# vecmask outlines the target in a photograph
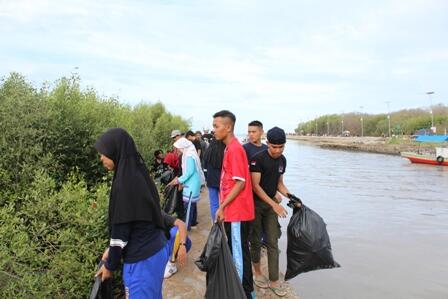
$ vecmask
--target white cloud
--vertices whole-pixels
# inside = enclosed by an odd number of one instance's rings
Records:
[[[295,126],[299,118],[311,118],[320,114],[347,111],[362,104],[367,112],[384,109],[384,100],[392,98],[397,109],[413,101],[420,101],[415,90],[429,86],[440,94],[448,93],[444,73],[448,63],[448,44],[443,35],[448,24],[443,13],[448,5],[443,1],[382,1],[366,4],[355,1],[331,2],[301,2],[291,1],[280,4],[267,1],[196,1],[188,2],[172,1],[150,2],[128,1],[19,1],[0,2],[0,35],[4,37],[0,41],[0,71],[3,75],[13,70],[25,73],[33,81],[53,80],[78,68],[85,83],[98,89],[101,94],[116,95],[128,103],[162,100],[172,111],[194,118],[194,125],[202,126],[210,120],[211,114],[222,107],[235,110],[243,122],[259,117],[269,125],[269,118],[283,126]]]

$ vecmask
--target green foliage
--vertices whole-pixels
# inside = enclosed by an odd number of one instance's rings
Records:
[[[21,75],[14,73],[0,82],[0,129],[2,133],[0,140],[0,151],[2,155],[0,162],[0,195],[17,194],[26,188],[32,180],[33,169],[40,168],[47,169],[50,176],[60,185],[71,171],[77,168],[90,187],[101,180],[104,172],[97,159],[97,155],[92,146],[101,133],[111,127],[121,127],[128,130],[136,142],[138,149],[148,163],[152,162],[154,150],[159,148],[166,149],[171,141],[169,135],[171,130],[176,129],[186,130],[190,125],[178,116],[171,115],[161,103],[139,105],[134,108],[120,104],[113,98],[104,99],[99,97],[94,90],[90,89],[84,91],[80,89],[80,79],[76,75],[58,80],[52,89],[45,86],[38,90],[32,87]]]
[[[84,181],[74,175],[70,176],[57,192],[55,188],[57,183],[44,171],[35,171],[33,180],[26,196],[21,202],[10,203],[0,209],[0,266],[2,270],[16,277],[9,276],[0,291],[0,297],[5,298],[78,298],[82,294],[86,294],[90,286],[99,254],[103,251],[107,244],[107,237],[105,228],[108,199],[108,188],[106,184],[100,184],[93,190],[88,190]]]
[[[307,122],[300,123],[295,131],[301,134],[324,135],[324,134],[336,136],[341,135],[343,129],[351,132],[351,135],[362,136],[361,125],[363,123],[364,136],[387,136],[389,133],[389,122],[386,114],[378,114],[374,115],[370,114],[351,113],[347,113],[342,115],[325,115]],[[421,109],[411,109],[394,112],[390,114],[391,132],[394,135],[413,135],[417,130],[424,129],[430,129],[431,125],[431,116],[429,111]],[[437,134],[444,134],[448,126],[448,107],[441,104],[433,107],[434,117],[434,123],[437,128]]]
[[[19,74],[13,73],[0,81],[0,150],[2,156],[0,166],[0,298],[73,298],[86,297],[90,287],[98,258],[107,245],[106,222],[110,174],[106,174],[93,147],[94,142],[108,128],[121,127],[129,131],[134,138],[139,150],[148,163],[152,162],[154,149],[168,149],[170,142],[170,131],[174,129],[186,130],[190,124],[178,116],[171,115],[161,103],[152,104],[141,104],[133,108],[119,103],[115,98],[100,98],[93,89],[81,90],[80,78],[75,75],[58,80],[53,86],[46,84],[37,90]]]

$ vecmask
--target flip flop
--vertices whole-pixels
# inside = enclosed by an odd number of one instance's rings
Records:
[[[262,275],[262,279],[257,279],[254,275],[253,281],[254,279],[254,283],[257,287],[265,289],[269,288],[269,283],[267,279],[263,276]]]
[[[284,287],[283,285],[278,286],[280,287],[275,287],[269,286],[269,287],[277,296],[282,297],[286,296],[287,295],[287,291]]]

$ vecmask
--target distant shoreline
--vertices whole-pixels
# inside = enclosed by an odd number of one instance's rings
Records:
[[[393,155],[400,155],[400,152],[413,152],[418,150],[419,148],[423,150],[431,150],[435,147],[432,145],[424,144],[420,145],[408,138],[399,138],[370,137],[337,137],[315,136],[309,136],[287,135],[288,140],[295,140],[312,143],[322,148],[342,150],[363,152]]]

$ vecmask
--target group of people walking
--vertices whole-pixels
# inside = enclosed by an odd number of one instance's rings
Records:
[[[287,212],[280,203],[283,197],[292,196],[282,180],[286,169],[286,158],[282,155],[286,141],[286,133],[276,126],[267,132],[267,144],[262,144],[263,126],[260,121],[252,121],[248,126],[249,142],[243,146],[234,135],[236,117],[232,112],[225,110],[213,114],[213,138],[208,137],[206,141],[196,135],[193,141],[188,133],[184,138],[179,130],[174,130],[171,135],[175,150],[163,157],[159,151],[155,153],[155,161],[151,171],[160,178],[164,172],[163,167],[168,167],[177,173],[168,185],[177,186],[182,194],[183,208],[177,213],[178,219],[162,213],[157,189],[130,135],[124,129],[110,129],[99,138],[95,145],[105,168],[114,172],[109,205],[109,221],[110,243],[103,256],[106,264],[96,273],[104,279],[110,278],[111,272],[116,270],[121,258],[123,262],[123,279],[128,298],[162,298],[162,284],[167,267],[177,258],[185,261],[186,252],[192,244],[187,236],[187,229],[197,224],[197,211],[196,204],[200,197],[202,186],[207,185],[210,202],[211,221],[223,222],[234,264],[247,298],[255,298],[254,284],[260,288],[270,288],[277,296],[286,296],[286,291],[279,278],[279,256],[278,241],[281,233],[278,217],[286,217]],[[262,245],[267,249],[269,276],[265,277],[261,270],[260,255]]]

